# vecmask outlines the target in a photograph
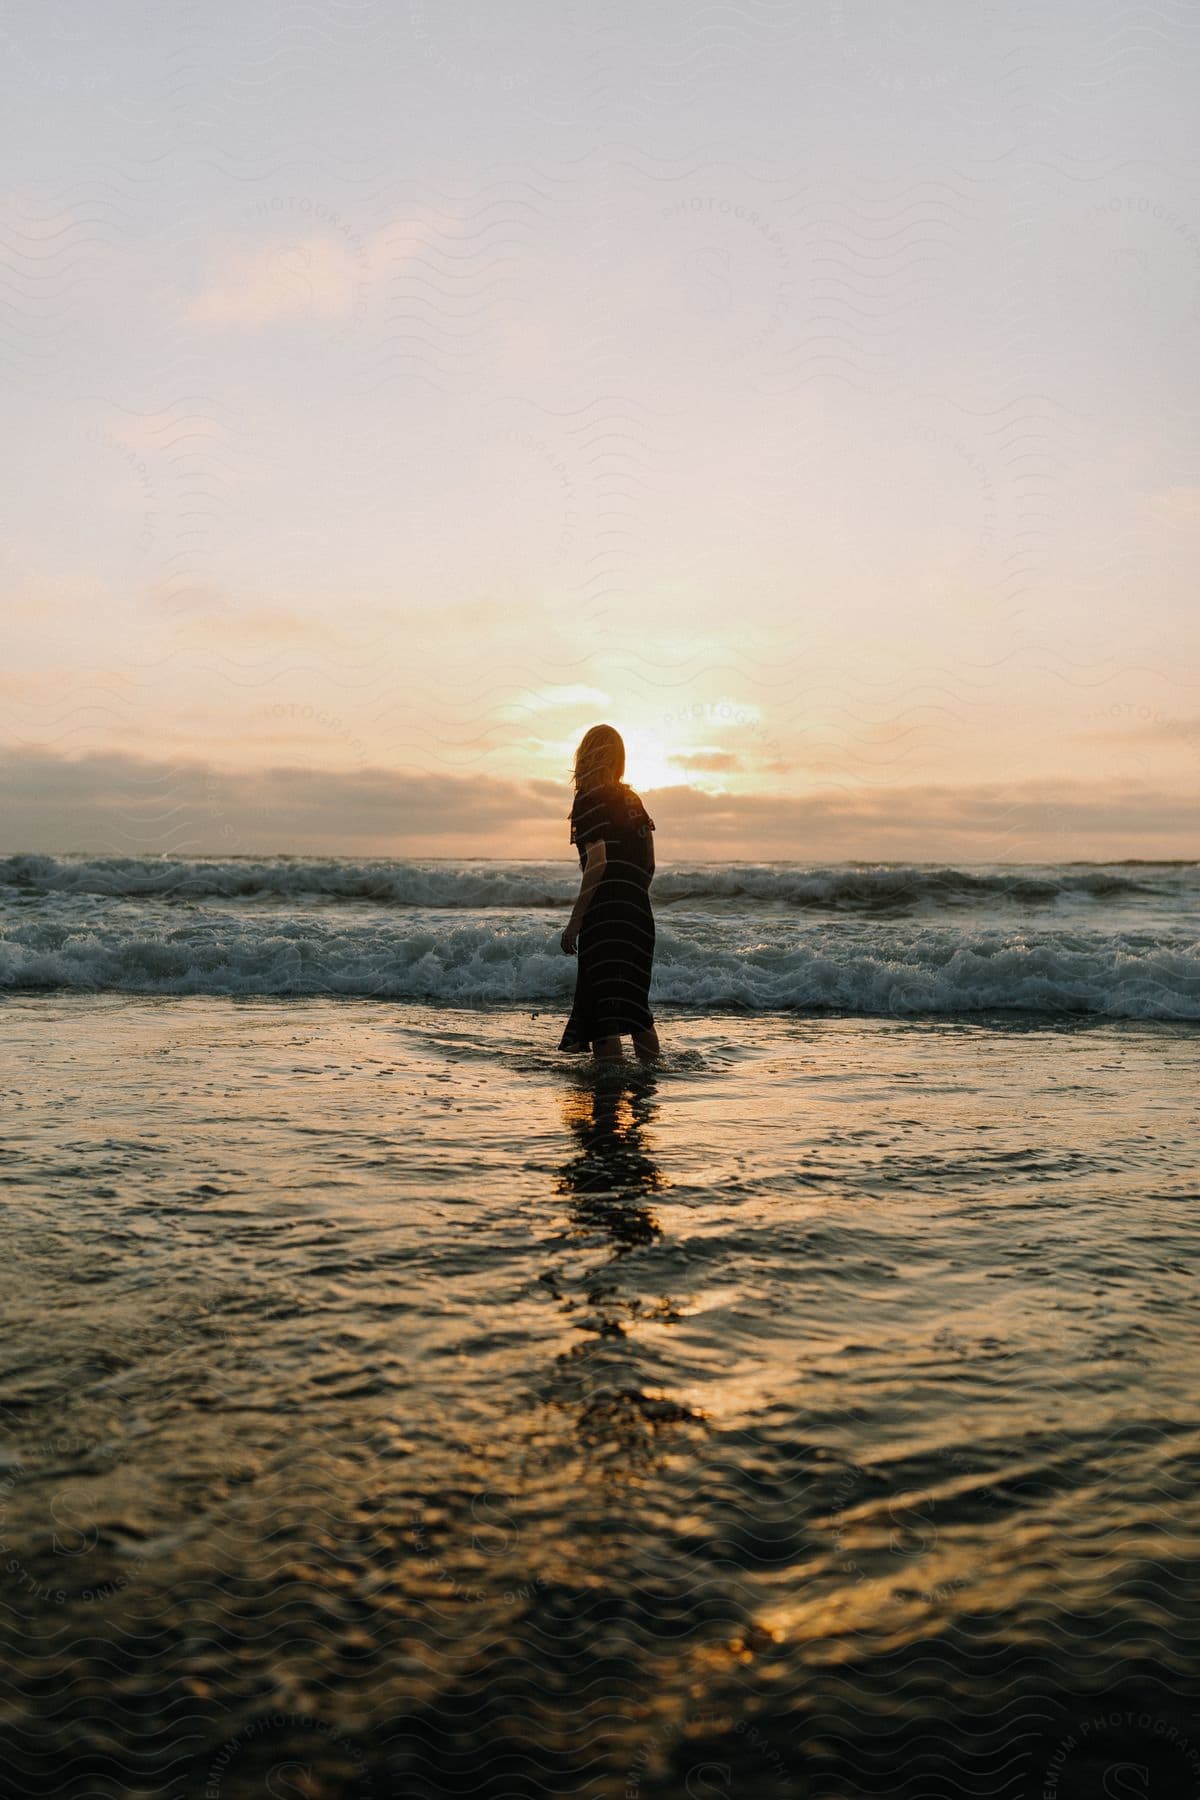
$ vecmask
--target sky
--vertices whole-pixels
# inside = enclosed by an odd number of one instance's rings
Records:
[[[1200,745],[1200,417],[1196,381],[1200,335],[1200,16],[1186,4],[1056,0],[1034,10],[970,0],[657,0],[598,5],[437,0],[209,0],[198,9],[123,0],[16,0],[1,12],[0,358],[6,403],[0,421],[0,853],[564,856],[574,743],[600,719],[625,733],[629,777],[656,816],[659,859],[1026,861],[1195,856]]]

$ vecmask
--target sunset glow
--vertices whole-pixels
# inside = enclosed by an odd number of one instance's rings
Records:
[[[881,87],[857,8],[833,9],[801,59],[816,99],[791,147],[767,123],[788,112],[786,67],[753,77],[738,56],[694,78],[724,92],[693,155],[685,91],[655,87],[672,58],[666,15],[620,26],[632,120],[584,83],[571,27],[540,11],[504,81],[485,72],[500,48],[478,19],[403,24],[382,62],[366,56],[350,14],[336,26],[338,80],[317,82],[306,25],[277,69],[267,12],[214,13],[192,47],[165,16],[137,55],[18,7],[5,27],[30,80],[13,102],[9,186],[0,214],[14,312],[0,575],[7,597],[4,849],[217,848],[224,827],[249,848],[558,854],[567,769],[579,732],[606,717],[627,733],[631,779],[656,792],[674,852],[940,858],[1186,855],[1200,755],[1194,591],[1200,508],[1183,393],[1196,361],[1197,236],[1182,164],[1131,175],[1123,149],[1149,126],[1147,92],[1106,89],[1104,130],[1083,138],[1090,29],[1065,29],[1026,102],[1042,123],[1030,138],[995,108],[1001,49],[947,7],[888,36],[894,78]],[[224,92],[231,111],[210,139],[158,107],[177,56],[200,92]],[[271,818],[271,785],[308,774],[309,799]],[[415,53],[426,76],[394,105],[387,72]],[[944,90],[920,79],[933,43],[955,46]],[[363,781],[390,784],[390,817],[359,810]],[[725,794],[749,803],[736,824],[711,805]]]
[[[1198,1787],[1196,1106],[1200,1013],[1200,187],[1200,15],[1183,0],[731,0],[3,0],[0,342],[7,454],[0,500],[0,1091],[4,1096],[4,1763],[24,1796],[184,1800],[951,1800],[1186,1800]]]

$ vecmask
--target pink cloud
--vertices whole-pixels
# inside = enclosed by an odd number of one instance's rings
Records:
[[[186,316],[191,323],[217,327],[253,328],[282,320],[331,319],[351,314],[362,279],[362,267],[352,248],[336,239],[316,234],[300,239],[226,250],[205,287],[189,306]]]

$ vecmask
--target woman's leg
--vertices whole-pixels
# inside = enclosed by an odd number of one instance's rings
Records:
[[[623,1053],[620,1036],[615,1035],[595,1039],[593,1048],[597,1062],[618,1062],[623,1061]]]
[[[647,1029],[636,1031],[632,1034],[635,1052],[640,1061],[654,1061],[660,1054],[660,1045],[656,1029],[652,1026]]]

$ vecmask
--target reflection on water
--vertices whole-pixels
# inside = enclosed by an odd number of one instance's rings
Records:
[[[660,1103],[654,1078],[642,1073],[627,1083],[608,1075],[586,1081],[563,1096],[560,1114],[575,1146],[556,1177],[555,1190],[569,1200],[570,1240],[577,1253],[599,1242],[602,1259],[589,1262],[581,1299],[561,1289],[561,1273],[552,1265],[545,1275],[582,1336],[556,1359],[556,1375],[546,1390],[550,1402],[575,1413],[578,1442],[592,1462],[603,1461],[606,1479],[624,1486],[635,1481],[644,1462],[660,1453],[663,1441],[679,1426],[702,1424],[701,1415],[666,1392],[646,1388],[638,1378],[636,1363],[618,1345],[644,1319],[663,1325],[679,1321],[679,1301],[671,1292],[658,1295],[651,1306],[624,1277],[623,1259],[664,1239],[663,1225],[647,1198],[665,1193],[670,1187],[653,1153],[655,1121]]]
[[[653,1153],[652,1128],[658,1108],[654,1079],[645,1076],[629,1087],[604,1078],[569,1092],[562,1101],[562,1120],[578,1148],[563,1165],[555,1184],[556,1190],[573,1198],[572,1216],[582,1231],[602,1230],[609,1234],[618,1252],[644,1245],[661,1235],[661,1226],[644,1198],[662,1192],[667,1184]]]
[[[200,1794],[588,1800],[883,1799],[1092,1800],[1122,1756],[1143,1770],[1148,1800],[1186,1800],[1200,1785],[1187,1705],[1193,1686],[1199,1337],[1194,1304],[1195,1036],[815,1022],[679,1021],[674,1032],[693,1059],[612,1082],[565,1071],[511,1015],[397,1015],[394,1007],[154,1005],[9,1010],[9,1254],[0,1274],[11,1352],[2,1406],[10,1441],[0,1473],[8,1727],[18,1792],[190,1799]]]

